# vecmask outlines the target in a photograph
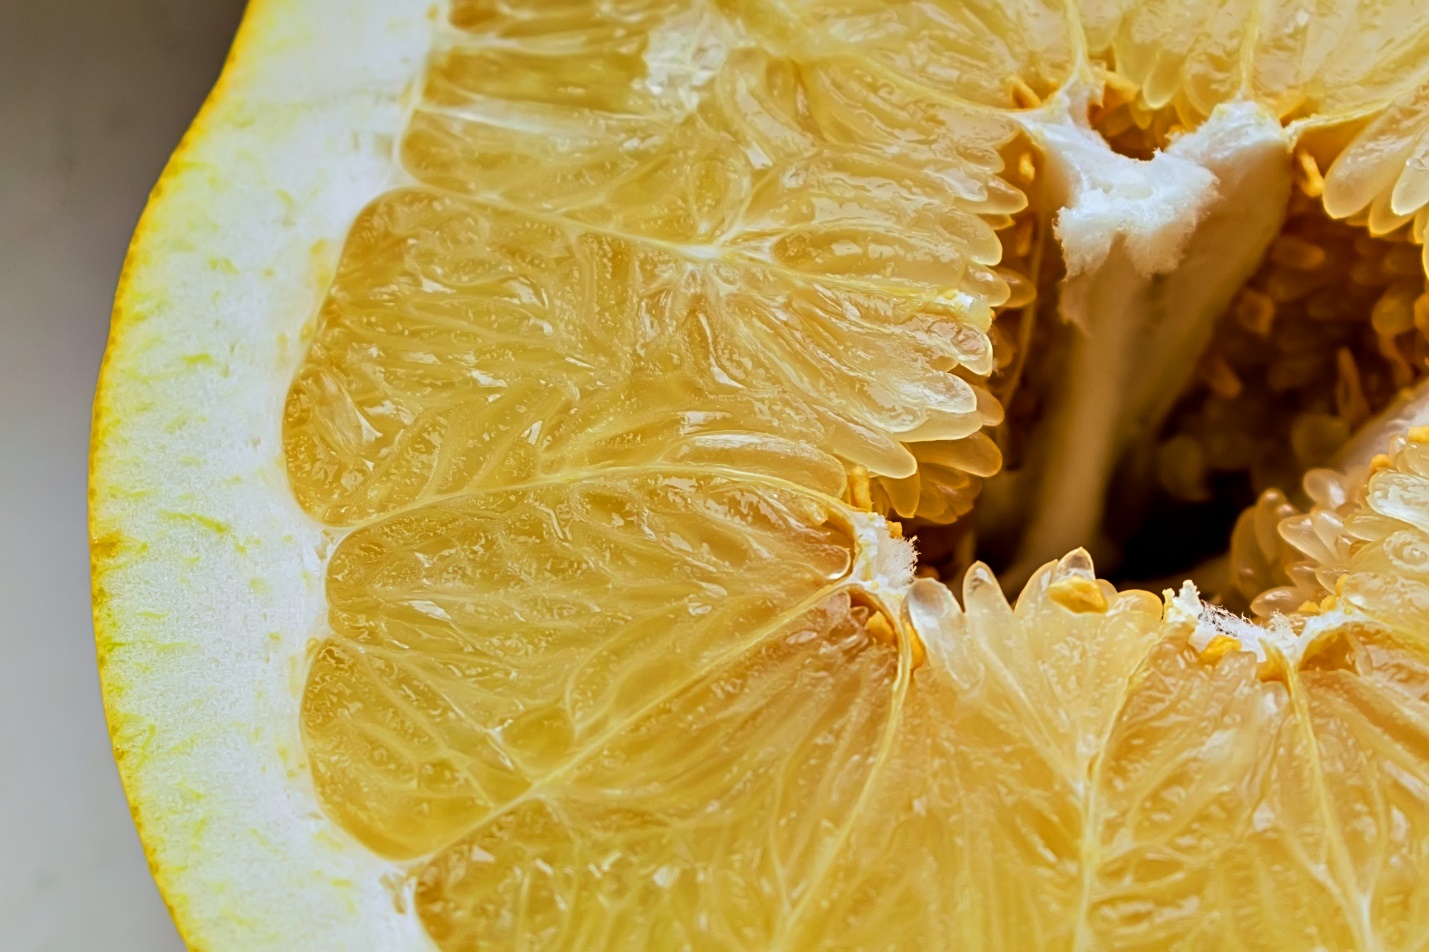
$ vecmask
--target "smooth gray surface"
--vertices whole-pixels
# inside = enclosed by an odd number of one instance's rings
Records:
[[[183,949],[146,868],[113,764],[98,691],[89,608],[86,531],[86,466],[91,397],[106,337],[112,297],[129,234],[164,163],[216,76],[242,9],[239,0],[0,0],[0,599],[6,624],[0,630],[0,948],[9,952]]]

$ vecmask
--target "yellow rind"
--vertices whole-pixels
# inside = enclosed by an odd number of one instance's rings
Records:
[[[104,703],[118,766],[153,873],[184,940],[194,949],[421,948],[431,945],[415,919],[401,909],[400,871],[374,857],[322,818],[303,765],[296,713],[304,653],[321,617],[321,528],[301,513],[285,488],[279,436],[281,402],[308,323],[348,224],[362,204],[398,180],[393,149],[435,20],[428,0],[349,4],[332,0],[255,0],[249,5],[222,74],[151,194],[125,259],[94,408],[89,489],[94,624]]]

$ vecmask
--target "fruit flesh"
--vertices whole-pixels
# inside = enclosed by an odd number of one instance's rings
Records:
[[[439,946],[622,947],[924,947],[932,934],[968,947],[1371,947],[1411,947],[1424,928],[1425,706],[1422,648],[1369,598],[1316,662],[1264,674],[1244,651],[1205,661],[1151,596],[1103,590],[1082,553],[1037,576],[1012,608],[984,568],[967,575],[961,608],[938,582],[912,582],[896,557],[869,577],[868,519],[841,497],[851,465],[872,472],[892,513],[934,519],[964,513],[999,457],[982,430],[1001,419],[987,388],[991,310],[1006,299],[991,220],[1021,210],[1023,198],[996,178],[1014,124],[906,81],[948,67],[939,34],[916,17],[868,40],[874,9],[851,4],[811,39],[749,11],[631,5],[594,24],[578,5],[507,9],[464,3],[451,16],[470,36],[437,57],[402,152],[418,185],[381,197],[356,224],[286,411],[288,473],[304,507],[347,533],[328,566],[329,635],[317,652],[303,697],[304,738],[324,807],[349,832],[382,854],[413,863],[418,915]],[[998,95],[981,73],[956,92],[981,107]],[[1067,75],[1049,54],[1033,95]],[[1417,443],[1404,448],[1399,476],[1416,479]],[[1373,529],[1385,515],[1345,498]]]

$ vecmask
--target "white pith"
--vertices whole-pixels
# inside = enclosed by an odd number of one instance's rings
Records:
[[[1059,385],[1056,408],[1035,438],[1030,462],[1039,478],[1016,560],[1004,579],[1016,588],[1040,565],[1081,544],[1097,553],[1107,487],[1118,459],[1137,441],[1154,439],[1162,420],[1191,379],[1198,358],[1235,292],[1249,277],[1280,228],[1290,185],[1290,137],[1275,118],[1254,103],[1235,102],[1219,106],[1199,128],[1178,138],[1147,162],[1119,155],[1086,123],[1086,105],[1063,95],[1024,124],[1045,152],[1051,203],[1058,208],[1055,231],[1067,268],[1060,304],[1061,318],[1074,327],[1069,357]]]
[[[1259,662],[1281,663],[1296,669],[1327,640],[1346,628],[1356,626],[1374,628],[1382,627],[1377,621],[1361,613],[1353,605],[1341,604],[1331,611],[1306,618],[1298,633],[1284,616],[1274,615],[1264,624],[1255,623],[1201,600],[1194,584],[1185,580],[1179,592],[1169,590],[1164,591],[1166,623],[1189,629],[1188,644],[1198,652],[1205,651],[1217,638],[1228,637],[1239,643],[1237,650],[1253,653]]]
[[[430,941],[405,901],[400,870],[366,850],[323,816],[310,785],[297,726],[308,641],[320,633],[324,615],[323,566],[333,540],[298,508],[286,483],[280,433],[284,396],[347,229],[361,206],[398,180],[395,146],[436,25],[425,0],[261,2],[251,5],[229,68],[196,126],[204,131],[176,155],[130,251],[108,363],[127,368],[103,381],[93,463],[105,478],[92,500],[92,529],[97,545],[111,547],[95,577],[108,710],[122,772],[157,877],[185,937],[196,949],[429,949]],[[105,644],[105,632],[123,632],[122,640]],[[120,495],[116,485],[144,490]]]
[[[901,606],[914,579],[916,553],[913,546],[904,539],[891,537],[885,517],[872,513],[854,513],[854,532],[858,547],[858,557],[851,569],[849,581],[852,586],[886,602],[892,607]]]

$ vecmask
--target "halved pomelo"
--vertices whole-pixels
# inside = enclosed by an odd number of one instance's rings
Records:
[[[130,250],[96,409],[91,491],[96,624],[114,748],[156,876],[188,942],[201,949],[1423,948],[1429,928],[1429,384],[1429,305],[1420,250],[1429,216],[1428,4],[1046,3],[456,0],[439,8],[400,0],[259,2],[251,7],[222,80],[158,187]],[[1088,549],[1125,579],[1165,576],[1164,597],[1097,579]],[[1197,564],[1196,522],[1219,530],[1226,556]]]

